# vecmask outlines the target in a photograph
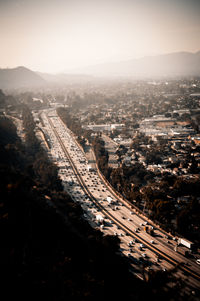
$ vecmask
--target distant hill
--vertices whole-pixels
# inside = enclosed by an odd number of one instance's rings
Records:
[[[53,74],[37,72],[37,74],[41,77],[46,81],[50,83],[61,83],[59,84],[68,83],[80,83],[91,81],[95,80],[93,79],[95,78],[91,75],[83,74],[75,74],[63,73]]]
[[[21,66],[16,68],[10,69],[0,69],[0,89],[5,89],[33,87],[38,87],[43,85],[46,83],[45,80],[36,73],[24,67]]]
[[[200,76],[200,51],[196,53],[183,52],[173,53],[163,55],[155,56],[144,57],[139,59],[135,59],[127,61],[112,63],[98,64],[100,65],[90,66],[79,71],[83,73],[104,76],[121,76],[144,77],[148,77],[183,76]]]
[[[13,69],[0,69],[0,89],[32,88],[52,84],[60,85],[68,83],[83,84],[97,80],[96,76],[105,77],[130,77],[138,79],[144,78],[167,77],[200,76],[200,51],[195,53],[183,52],[172,53],[163,55],[145,57],[138,59],[113,63],[108,63],[91,66],[77,70],[70,74],[68,73],[52,74],[36,72],[21,66]]]

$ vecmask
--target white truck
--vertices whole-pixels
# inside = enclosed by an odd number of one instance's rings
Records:
[[[190,241],[185,239],[186,238],[179,238],[178,241],[178,245],[182,245],[190,249],[192,249],[194,245],[194,243]]]
[[[94,170],[91,165],[87,165],[87,170],[90,172],[94,171]]]
[[[96,220],[99,224],[103,224],[104,222],[104,217],[102,215],[98,214],[97,216],[96,214]]]
[[[111,204],[113,203],[113,199],[109,196],[107,197],[107,201],[110,205]]]

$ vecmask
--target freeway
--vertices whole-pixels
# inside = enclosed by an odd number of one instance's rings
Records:
[[[57,150],[56,159],[58,163],[61,158],[65,158],[64,165],[60,167],[64,174],[62,175],[65,180],[66,188],[71,194],[75,201],[79,201],[85,209],[87,218],[91,218],[94,225],[95,223],[95,216],[100,213],[103,215],[106,222],[103,231],[114,234],[119,235],[122,243],[122,252],[130,257],[130,260],[146,258],[158,265],[157,260],[157,255],[160,255],[160,266],[164,269],[168,269],[180,264],[178,273],[183,277],[185,277],[184,273],[187,273],[189,279],[195,287],[199,287],[200,273],[199,268],[195,262],[186,258],[180,254],[176,253],[173,249],[176,243],[173,239],[169,241],[160,229],[154,228],[155,235],[153,238],[143,230],[144,223],[149,223],[149,222],[121,202],[112,192],[95,170],[91,171],[87,170],[87,161],[84,154],[75,141],[72,134],[61,121],[53,110],[48,113],[41,115],[47,130],[54,146],[57,145]],[[107,203],[107,197],[112,197],[115,205]],[[73,187],[69,187],[69,177],[71,182]],[[127,245],[130,244],[131,248]],[[116,209],[116,203],[118,209]]]

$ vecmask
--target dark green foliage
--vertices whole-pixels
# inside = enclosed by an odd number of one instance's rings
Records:
[[[47,192],[50,190],[55,190],[59,191],[63,189],[62,188],[61,182],[57,175],[58,170],[56,166],[49,161],[47,154],[42,148],[38,140],[35,135],[35,126],[36,126],[31,113],[28,107],[24,106],[22,115],[23,119],[23,123],[25,131],[26,151],[29,157],[31,167],[35,177],[35,181],[37,182],[38,186],[42,186]]]
[[[0,145],[2,146],[6,146],[4,145],[15,143],[18,139],[18,137],[16,133],[16,128],[14,124],[7,118],[5,117],[1,117],[0,120]]]

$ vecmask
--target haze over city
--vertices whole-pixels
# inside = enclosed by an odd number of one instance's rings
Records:
[[[4,295],[20,301],[88,301],[121,300],[148,301],[200,301],[200,91],[200,0],[0,0],[0,210],[0,265],[1,285],[0,299]]]
[[[87,0],[70,0],[66,1],[58,0],[49,1],[45,0],[40,1],[22,0],[15,1],[11,0],[0,0],[0,27],[1,45],[0,68],[13,68],[21,65],[36,71],[49,72],[54,73],[75,71],[88,66],[105,63],[123,61],[141,57],[182,51],[197,52],[200,48],[200,1],[171,0],[167,1],[161,0],[114,0],[107,1]]]

